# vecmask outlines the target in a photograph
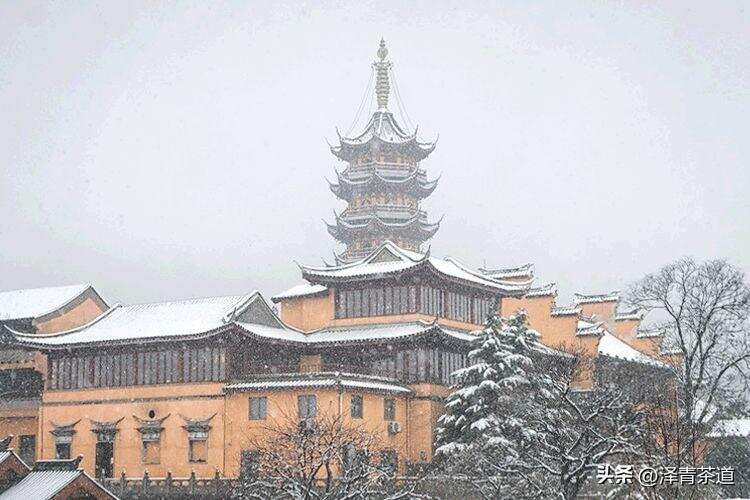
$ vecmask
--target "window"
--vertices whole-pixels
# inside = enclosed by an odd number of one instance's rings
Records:
[[[56,443],[55,448],[55,459],[71,459],[71,443]]]
[[[299,395],[298,398],[298,413],[300,419],[314,418],[316,415],[317,403],[315,395]]]
[[[251,397],[249,400],[249,416],[250,420],[265,420],[267,413],[267,397]]]
[[[350,407],[351,417],[360,419],[363,418],[363,395],[351,395],[351,405]]]
[[[189,461],[203,463],[207,461],[207,439],[196,440],[198,439],[189,439]]]
[[[147,464],[160,464],[160,441],[147,441],[143,440],[142,443],[142,463]]]
[[[384,420],[391,421],[396,419],[396,411],[395,400],[392,398],[384,398]]]
[[[36,460],[36,440],[34,435],[21,435],[19,439],[19,456],[26,464],[30,466],[34,464]]]

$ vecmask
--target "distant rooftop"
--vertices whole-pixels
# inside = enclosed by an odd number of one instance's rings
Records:
[[[84,293],[92,285],[86,284],[78,284],[79,285],[16,290],[0,292],[0,321],[6,321],[37,318],[53,312],[63,307]]]

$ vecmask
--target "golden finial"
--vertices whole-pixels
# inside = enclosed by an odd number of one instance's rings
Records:
[[[384,39],[381,39],[377,53],[379,60],[373,63],[376,73],[376,80],[375,91],[378,103],[378,109],[383,110],[387,110],[390,90],[389,77],[388,72],[391,66],[391,62],[385,60],[388,55],[388,50]]]
[[[381,61],[385,60],[388,54],[388,50],[386,46],[385,41],[382,37],[380,43],[377,53],[378,56]]]

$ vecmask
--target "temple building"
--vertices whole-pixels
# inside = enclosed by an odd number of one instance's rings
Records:
[[[339,136],[339,145],[331,147],[332,154],[347,164],[343,171],[336,170],[337,183],[329,186],[335,196],[347,203],[347,208],[340,214],[335,214],[335,224],[328,224],[328,231],[336,240],[346,245],[346,249],[338,258],[345,263],[367,256],[385,241],[391,241],[405,250],[419,251],[423,243],[434,235],[439,227],[439,222],[430,222],[425,212],[420,209],[420,202],[431,194],[437,185],[437,180],[430,180],[420,164],[435,148],[435,143],[418,141],[416,129],[410,134],[399,124],[389,108],[391,63],[387,61],[388,51],[383,40],[381,40],[377,61],[373,63],[376,85],[377,108],[362,132],[352,138]]]
[[[32,335],[59,332],[82,325],[101,315],[109,307],[92,286],[82,284],[70,286],[41,288],[0,292],[0,327],[7,326],[16,331]],[[0,347],[0,438],[10,435],[14,436],[9,445],[17,449],[22,459],[28,463],[33,463],[37,454],[37,444],[36,440],[40,402],[47,366],[46,357],[39,352]]]
[[[422,244],[435,233],[439,224],[429,222],[418,203],[435,189],[436,180],[429,180],[419,164],[435,147],[404,131],[388,109],[390,78],[386,47],[382,41],[374,67],[378,107],[361,135],[341,139],[332,152],[348,164],[330,189],[349,204],[328,231],[347,247],[332,265],[316,266],[300,265],[301,283],[270,298],[273,306],[257,291],[241,295],[187,299],[145,304],[108,306],[91,287],[34,293],[23,291],[0,294],[0,356],[13,352],[36,362],[0,363],[0,375],[26,369],[38,375],[33,407],[0,412],[0,435],[26,435],[36,458],[65,460],[82,455],[81,468],[96,478],[164,477],[170,472],[175,478],[224,476],[237,477],[253,460],[253,446],[275,422],[291,419],[312,426],[318,416],[328,413],[378,434],[381,459],[391,461],[401,474],[432,459],[435,428],[456,371],[466,365],[470,345],[489,315],[527,309],[531,326],[540,334],[535,350],[552,356],[561,345],[583,346],[594,357],[645,366],[662,364],[660,348],[650,348],[659,334],[640,331],[641,313],[621,309],[618,294],[578,295],[573,305],[557,305],[555,284],[536,285],[533,265],[478,270],[454,258],[436,256]],[[23,430],[12,419],[25,419]]]

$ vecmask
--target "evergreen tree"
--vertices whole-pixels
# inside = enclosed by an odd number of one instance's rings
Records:
[[[463,451],[472,446],[503,448],[509,458],[514,454],[515,438],[522,438],[527,430],[523,428],[522,420],[515,417],[522,414],[518,404],[524,400],[520,395],[529,392],[533,385],[531,349],[537,339],[537,334],[527,328],[526,312],[520,311],[506,320],[496,316],[489,318],[484,330],[473,342],[473,348],[468,355],[468,366],[456,372],[457,383],[446,403],[446,412],[439,420],[437,432],[437,454],[444,456]]]

